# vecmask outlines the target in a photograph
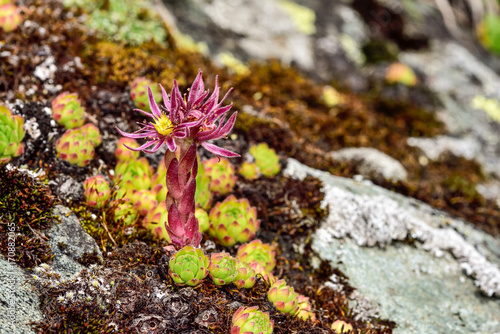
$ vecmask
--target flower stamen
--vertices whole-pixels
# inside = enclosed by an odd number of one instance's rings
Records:
[[[152,123],[158,133],[163,136],[167,136],[171,134],[173,132],[174,128],[173,124],[169,118],[166,115],[162,114],[162,116],[158,119],[156,119],[154,123]]]

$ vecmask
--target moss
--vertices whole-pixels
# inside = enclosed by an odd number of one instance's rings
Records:
[[[8,241],[13,242],[9,237],[9,233],[15,233],[15,258],[18,265],[24,268],[31,268],[42,263],[50,262],[53,256],[51,249],[47,242],[47,237],[43,234],[43,230],[48,229],[57,219],[51,215],[55,202],[49,188],[36,179],[22,172],[15,170],[9,171],[3,166],[0,171],[0,251],[4,256],[8,257]]]

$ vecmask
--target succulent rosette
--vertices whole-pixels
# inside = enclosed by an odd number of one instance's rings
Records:
[[[152,191],[143,189],[133,193],[131,200],[135,207],[138,211],[140,215],[144,216],[151,210],[157,207],[158,203],[156,200],[156,195]]]
[[[418,81],[417,77],[412,69],[408,65],[398,62],[393,63],[387,68],[385,78],[386,82],[390,84],[395,84],[399,83],[411,87],[417,85]]]
[[[207,160],[203,161],[205,172],[211,179],[210,188],[211,191],[216,194],[223,195],[229,194],[233,189],[236,183],[237,178],[235,174],[235,168],[233,164],[227,159],[223,158],[212,158]]]
[[[138,216],[138,212],[130,202],[123,202],[125,203],[120,203],[115,207],[114,214],[114,218],[115,222],[119,223],[123,223],[126,226],[133,226]]]
[[[94,148],[101,143],[101,139],[98,128],[92,124],[88,124],[82,127],[66,130],[62,137],[57,140],[56,145],[56,151],[61,159],[75,165],[82,167],[88,165],[94,156],[95,152]]]
[[[260,275],[267,283],[272,285],[273,284],[277,281],[276,277],[270,272],[266,269],[266,267],[258,262],[253,262],[249,264],[248,264],[254,271],[256,275]]]
[[[166,224],[168,217],[168,213],[167,208],[165,202],[160,202],[157,207],[149,211],[146,216],[143,220],[143,226],[152,232],[157,238],[165,240],[169,243],[171,242],[170,238],[167,232],[165,224]]]
[[[260,173],[259,169],[255,163],[247,162],[243,162],[240,167],[239,172],[239,174],[243,176],[246,180],[254,180],[258,179]]]
[[[24,152],[24,145],[22,141],[25,135],[24,124],[24,119],[20,116],[14,116],[11,111],[6,107],[0,104],[0,165],[4,164],[10,161],[12,157],[16,157]]]
[[[85,121],[85,111],[81,104],[81,102],[78,98],[78,94],[75,93],[63,92],[56,97],[52,102],[52,111],[54,120],[59,124],[63,126],[67,129],[71,129],[82,126]]]
[[[152,171],[149,163],[146,158],[142,158],[135,160],[123,161],[119,161],[115,169],[115,182],[118,182],[119,186],[122,188],[140,190],[146,189],[150,189],[151,185],[151,181]]]
[[[209,275],[213,281],[217,285],[226,285],[232,283],[238,272],[237,269],[237,261],[228,253],[223,252],[219,253],[215,253],[211,255],[211,263],[209,267]]]
[[[272,177],[276,175],[280,172],[281,168],[278,155],[277,156],[276,152],[265,143],[261,143],[253,146],[249,149],[250,154],[255,158],[255,162],[260,171],[263,175],[268,177]]]
[[[210,191],[211,180],[210,176],[207,175],[205,171],[204,164],[199,163],[198,173],[196,177],[196,181],[197,185],[195,194],[195,198],[196,206],[205,210],[209,208],[212,203],[213,198],[213,194],[211,190]]]
[[[274,322],[270,318],[268,312],[263,312],[259,310],[258,306],[246,307],[248,308],[241,307],[236,311],[232,318],[232,323],[231,334],[272,334],[274,326]]]
[[[316,321],[316,317],[313,311],[308,297],[299,294],[298,299],[298,304],[297,306],[291,313],[292,316],[299,318],[305,321],[309,320],[314,321],[312,322]]]
[[[99,208],[103,207],[105,203],[109,200],[111,192],[109,184],[105,179],[103,175],[95,175],[97,176],[90,177],[85,180],[83,185],[84,187],[84,193],[86,200],[87,205],[92,207]]]
[[[210,225],[209,220],[208,213],[204,210],[201,208],[196,208],[195,212],[195,216],[199,223],[199,226],[200,232],[204,232],[208,230]]]
[[[336,320],[332,325],[331,328],[335,333],[340,334],[346,334],[352,331],[353,330],[353,326],[350,324],[344,321],[340,320]]]
[[[261,240],[257,239],[242,245],[238,249],[237,254],[237,258],[244,262],[249,263],[247,264],[257,263],[261,265],[265,268],[267,272],[272,272],[276,265],[275,252],[270,244],[264,243],[263,244]]]
[[[131,85],[130,96],[132,100],[138,108],[145,110],[150,110],[149,106],[148,91],[148,86],[151,87],[152,92],[154,97],[156,96],[155,100],[157,103],[161,102],[161,93],[158,87],[154,85],[151,81],[144,77],[139,77],[134,79]]]
[[[196,249],[191,246],[185,246],[172,256],[169,262],[169,274],[177,285],[183,285],[196,286],[208,275],[209,271],[210,261],[209,257],[205,255],[201,249]]]
[[[237,260],[237,273],[235,277],[234,278],[233,282],[239,289],[244,288],[248,289],[253,287],[255,285],[256,281],[256,276],[255,272],[247,263]]]
[[[274,304],[277,310],[283,313],[292,313],[298,305],[298,294],[294,291],[293,287],[287,286],[285,280],[278,280],[271,286],[267,294],[268,300]]]
[[[22,16],[20,15],[18,7],[13,3],[7,2],[9,3],[3,3],[3,5],[0,1],[0,27],[6,32],[10,32],[15,30],[19,26],[22,21]]]
[[[118,161],[124,161],[138,159],[140,154],[139,152],[130,150],[124,145],[126,145],[130,147],[138,147],[139,145],[136,140],[129,138],[123,137],[118,140],[117,145],[115,151],[115,156]]]
[[[210,225],[209,230],[209,234],[217,239],[221,245],[228,247],[232,246],[239,242],[240,243],[246,242],[254,237],[256,232],[260,225],[260,220],[257,219],[257,212],[255,207],[252,207],[246,198],[237,200],[235,196],[231,195],[222,202],[218,202],[211,210],[209,216]]]

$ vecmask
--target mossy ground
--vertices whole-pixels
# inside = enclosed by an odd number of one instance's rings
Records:
[[[27,135],[27,152],[12,163],[35,169],[44,168],[50,180],[62,173],[81,181],[101,165],[100,160],[111,169],[115,164],[113,156],[101,146],[97,150],[97,157],[88,168],[78,168],[59,161],[53,148],[53,141],[65,130],[56,126],[54,136],[48,137],[54,129],[50,124],[50,117],[42,111],[57,94],[31,74],[51,54],[57,67],[50,85],[61,85],[62,89],[78,93],[86,108],[90,121],[98,125],[101,132],[117,139],[115,126],[118,122],[133,129],[142,116],[131,111],[134,107],[128,95],[128,86],[135,77],[145,76],[169,89],[176,78],[183,92],[201,68],[211,87],[216,74],[224,92],[230,87],[235,88],[230,97],[237,111],[252,109],[255,113],[240,112],[235,128],[236,140],[223,142],[229,148],[244,153],[251,144],[266,142],[283,157],[289,156],[314,167],[329,171],[337,175],[350,177],[357,173],[355,165],[336,163],[324,157],[326,152],[346,147],[372,146],[399,160],[409,172],[409,181],[395,184],[379,180],[380,185],[419,199],[461,217],[494,234],[499,234],[499,208],[479,195],[473,187],[485,177],[474,162],[448,157],[424,166],[419,163],[419,152],[407,146],[406,141],[409,136],[429,137],[445,133],[444,127],[432,114],[411,103],[398,104],[398,113],[381,111],[380,104],[387,106],[387,101],[378,101],[375,96],[362,97],[346,92],[341,104],[329,109],[322,100],[322,86],[311,81],[292,68],[285,67],[275,60],[265,64],[251,63],[249,75],[234,75],[214,65],[207,57],[178,49],[168,33],[166,43],[147,42],[137,47],[106,41],[88,31],[78,17],[79,11],[71,14],[56,1],[28,0],[22,15],[33,24],[21,26],[16,32],[8,35],[0,31],[3,55],[0,62],[0,101],[21,99],[25,104],[13,108],[16,112],[36,119],[42,133],[40,139]],[[213,333],[229,333],[231,301],[256,302],[271,313],[277,327],[275,333],[307,332],[318,333],[331,332],[328,327],[336,318],[348,321],[361,333],[390,333],[395,324],[386,321],[364,322],[355,320],[347,298],[352,289],[340,271],[331,270],[325,262],[317,271],[308,265],[313,254],[308,245],[310,236],[326,213],[318,208],[322,197],[319,181],[308,179],[299,182],[279,176],[272,179],[263,178],[251,183],[240,180],[235,191],[236,196],[247,197],[256,208],[263,225],[257,237],[279,245],[277,276],[286,278],[297,291],[311,298],[319,320],[315,325],[276,313],[265,297],[264,281],[260,282],[255,290],[242,293],[230,288],[218,289],[208,280],[195,289],[199,295],[195,308],[210,305],[227,315],[209,324]],[[86,231],[95,238],[105,255],[104,267],[112,270],[130,291],[144,291],[149,290],[147,272],[153,272],[157,284],[163,283],[175,292],[180,291],[161,270],[165,262],[163,244],[153,239],[137,223],[132,230],[111,221],[108,207],[101,210],[90,210],[80,203],[70,203],[71,207],[79,216]],[[46,317],[37,327],[39,332],[105,332],[105,322],[112,318],[127,330],[131,329],[131,316],[122,314],[115,308],[105,312],[96,304],[74,307],[54,307],[58,291],[48,289],[42,296],[42,309]],[[343,279],[344,291],[336,291],[323,287],[332,273]],[[45,250],[30,231],[23,231],[27,249]],[[43,197],[32,205],[38,208],[50,208],[55,200]],[[143,301],[130,311],[135,317],[147,307]],[[86,264],[97,262],[91,253],[80,260]],[[33,256],[24,262],[30,267],[41,262]],[[27,181],[23,176],[11,174],[16,184]],[[18,191],[9,186],[6,192],[11,198]],[[118,291],[115,301],[126,295],[126,289]],[[42,219],[35,228],[41,230],[47,226]],[[83,66],[76,66],[75,57],[79,57]],[[301,252],[294,245],[305,244]],[[233,159],[234,164],[240,164],[242,159]],[[185,317],[193,323],[192,315]],[[133,243],[139,240],[148,244]]]

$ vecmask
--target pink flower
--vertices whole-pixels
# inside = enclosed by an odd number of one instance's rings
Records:
[[[209,143],[206,141],[220,139],[226,136],[232,129],[236,120],[237,112],[233,113],[225,123],[226,116],[233,104],[221,106],[231,88],[219,103],[218,101],[220,88],[216,77],[215,89],[209,98],[209,90],[205,91],[201,70],[193,82],[186,99],[181,94],[175,79],[170,97],[161,85],[164,106],[160,109],[154,99],[151,90],[148,86],[148,96],[151,113],[138,109],[136,110],[152,118],[151,122],[138,123],[142,128],[133,133],[126,133],[117,128],[120,134],[126,137],[136,139],[147,139],[146,143],[136,148],[126,147],[134,151],[143,151],[147,153],[154,153],[165,143],[170,151],[175,151],[180,140],[199,144],[214,154],[226,157],[238,157],[238,154]]]

